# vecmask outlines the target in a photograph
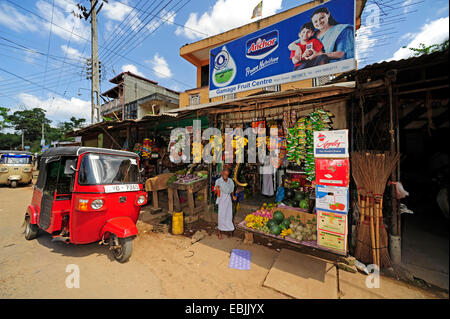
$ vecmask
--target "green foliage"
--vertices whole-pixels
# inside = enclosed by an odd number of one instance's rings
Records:
[[[8,112],[11,110],[8,108],[4,107],[0,107],[0,131],[5,128],[9,127],[10,123],[9,117],[8,116]]]
[[[424,54],[429,54],[435,52],[448,50],[449,46],[449,39],[448,39],[443,42],[439,44],[435,44],[427,46],[421,42],[418,48],[410,48],[408,49],[414,52],[414,56],[420,56]],[[406,46],[402,47],[406,49]]]
[[[85,124],[86,120],[81,118],[71,117],[69,121],[60,122],[56,127],[50,125],[51,121],[46,116],[46,111],[40,108],[27,109],[16,111],[10,114],[10,108],[0,107],[0,131],[6,128],[11,128],[16,131],[14,134],[10,133],[4,133],[0,132],[0,149],[9,149],[21,147],[21,138],[22,130],[24,133],[24,144],[29,145],[32,152],[39,152],[41,148],[40,143],[42,136],[42,124],[44,124],[45,138],[47,144],[53,141],[66,141],[71,139],[64,137],[67,133],[81,127]]]

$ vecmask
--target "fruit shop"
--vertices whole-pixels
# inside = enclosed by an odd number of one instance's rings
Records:
[[[294,245],[301,245],[330,251],[340,254],[347,254],[348,217],[348,194],[349,172],[347,117],[347,103],[354,89],[351,84],[345,83],[334,86],[263,94],[259,96],[236,99],[229,102],[211,103],[195,110],[200,115],[207,114],[210,123],[221,130],[225,142],[227,132],[234,132],[238,129],[252,129],[254,133],[264,132],[266,137],[262,139],[257,136],[256,145],[259,153],[262,149],[271,163],[262,163],[261,159],[254,164],[248,163],[248,139],[244,136],[231,136],[233,143],[232,153],[226,152],[224,142],[220,145],[225,163],[232,155],[234,164],[239,155],[239,145],[244,145],[244,163],[232,165],[233,179],[239,196],[235,207],[235,221],[238,229],[287,242]],[[224,164],[218,162],[211,165],[211,180],[210,185],[214,185],[214,180],[219,177]],[[276,141],[269,135],[274,129],[278,134]],[[178,112],[193,111],[195,107],[187,107]],[[211,192],[211,203],[215,203],[215,194]],[[333,136],[328,136],[328,132],[334,132]],[[270,170],[264,170],[268,165]]]

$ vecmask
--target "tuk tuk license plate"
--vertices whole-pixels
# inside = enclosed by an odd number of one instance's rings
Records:
[[[139,184],[124,184],[120,185],[104,185],[105,193],[124,192],[135,191],[139,191]]]

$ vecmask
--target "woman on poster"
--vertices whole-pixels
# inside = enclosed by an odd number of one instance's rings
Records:
[[[332,17],[328,8],[323,7],[315,10],[311,17],[311,21],[317,30],[315,36],[323,45],[323,52],[316,52],[306,59],[313,59],[321,55],[326,55],[329,59],[329,63],[354,58],[354,30],[353,25],[347,24],[340,24]]]

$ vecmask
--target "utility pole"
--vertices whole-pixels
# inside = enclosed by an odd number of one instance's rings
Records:
[[[22,128],[22,141],[21,139],[22,146],[22,150],[24,150],[24,131]]]
[[[100,11],[103,5],[103,2],[109,2],[106,0],[90,0],[91,7],[89,11],[85,7],[80,4],[77,5],[78,9],[82,12],[82,15],[76,13],[72,11],[72,14],[80,18],[84,18],[86,21],[90,16],[91,20],[91,57],[88,61],[88,74],[87,78],[91,80],[91,124],[95,124],[95,123],[100,121],[99,99],[100,97],[99,72],[98,49],[97,21],[97,15]],[[96,7],[99,1],[102,2],[97,11]]]
[[[96,8],[97,0],[91,0],[91,56],[92,70],[91,93],[91,125],[99,121],[99,76],[98,53],[98,47],[97,24],[97,15]]]

